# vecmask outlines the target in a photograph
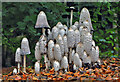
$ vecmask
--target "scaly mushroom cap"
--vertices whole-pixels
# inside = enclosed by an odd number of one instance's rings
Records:
[[[75,52],[74,59],[74,64],[80,68],[81,66],[82,68],[82,63],[81,59],[80,59],[78,54],[76,53]]]
[[[66,34],[63,38],[64,48],[64,52],[67,53],[68,53],[68,46],[67,41],[67,37]]]
[[[92,46],[95,47],[95,42],[96,41],[92,40]]]
[[[66,35],[68,31],[68,27],[65,25],[64,24],[65,33]]]
[[[41,59],[41,55],[39,42],[37,42],[35,48],[35,56],[36,60],[40,60]]]
[[[70,28],[68,31],[67,37],[68,41],[68,46],[69,48],[73,48],[75,43],[75,34],[74,30]]]
[[[19,48],[17,48],[15,55],[15,62],[19,62],[20,64],[21,60],[21,49]]]
[[[23,38],[21,44],[21,49],[22,55],[26,55],[32,53],[30,51],[28,39],[27,38]]]
[[[60,65],[58,61],[54,61],[53,64],[54,70],[57,71],[60,69]]]
[[[80,36],[80,40],[83,44],[84,38],[87,32],[88,33],[89,32],[87,28],[82,26],[79,28],[80,34],[81,38]]]
[[[61,36],[62,38],[65,34],[65,30],[64,29],[60,29],[59,33]]]
[[[64,56],[61,61],[61,68],[67,69],[68,67],[68,60],[66,56]]]
[[[52,33],[53,39],[56,39],[59,33],[59,30],[55,25],[52,29]]]
[[[84,51],[84,47],[82,43],[79,43],[76,48],[76,53],[78,53],[80,58],[82,58]]]
[[[88,53],[86,54],[90,54],[92,46],[92,35],[90,33],[86,33],[86,35],[84,37],[83,43],[85,51]]]
[[[54,48],[54,43],[51,39],[48,43],[48,56],[49,60],[53,60],[54,58],[53,50]]]
[[[45,36],[43,34],[40,38],[39,43],[40,47],[40,51],[42,55],[43,54],[47,52],[47,47],[46,49],[47,41],[47,40]]]
[[[88,21],[90,29],[91,30],[93,30],[92,23],[91,24],[90,14],[87,8],[83,8],[80,14],[80,18],[79,22],[80,26],[83,26],[83,22],[86,21]]]
[[[70,55],[71,59],[71,61],[74,61],[75,50],[72,50],[72,54]]]
[[[83,61],[83,63],[87,63],[91,64],[91,57],[90,56],[86,57]]]
[[[55,44],[54,47],[54,56],[56,60],[60,61],[62,59],[61,50],[59,44]]]
[[[75,30],[75,46],[77,46],[77,45],[80,41],[80,34],[79,30]]]
[[[74,25],[73,25],[69,28],[71,28],[75,31],[77,29],[79,29]]]
[[[42,11],[41,11],[38,16],[37,19],[36,23],[35,28],[50,28],[50,27],[47,20],[46,14]]]
[[[58,22],[56,26],[60,29],[64,28],[63,24],[60,22]]]
[[[73,24],[78,28],[79,28],[79,22],[77,21]]]
[[[46,29],[48,30],[48,41],[53,39],[52,36],[52,31],[51,33],[50,29]]]
[[[91,61],[92,62],[96,62],[97,60],[95,47],[92,47],[91,54],[90,53]]]
[[[61,51],[61,55],[64,55],[64,45],[63,40],[61,36],[62,35],[58,35],[57,40],[56,38],[56,43],[59,44]]]
[[[38,74],[40,73],[40,63],[39,62],[35,62],[35,73]]]
[[[88,31],[90,32],[91,29],[90,28],[89,22],[88,21],[84,21],[83,24],[84,27],[87,27]]]

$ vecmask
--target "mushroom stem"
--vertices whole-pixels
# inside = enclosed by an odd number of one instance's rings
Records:
[[[43,27],[42,30],[43,35],[45,35],[45,29]]]
[[[24,55],[24,70],[23,70],[26,74],[26,55]]]
[[[20,73],[20,63],[18,61],[18,73]]]
[[[73,16],[73,10],[71,10],[71,17],[70,22],[70,26],[72,26],[72,22]]]
[[[71,63],[71,58],[72,52],[72,48],[70,48],[69,59],[69,63]]]
[[[46,54],[44,54],[44,60],[46,68],[47,70],[48,68],[48,67],[46,59]]]

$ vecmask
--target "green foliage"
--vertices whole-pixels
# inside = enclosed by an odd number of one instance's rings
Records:
[[[7,51],[11,50],[14,54],[18,46],[19,48],[20,46],[20,44],[23,37],[27,37],[29,41],[30,45],[31,53],[32,51],[31,55],[28,55],[28,59],[29,58],[34,62],[36,61],[34,55],[35,44],[38,40],[41,34],[39,33],[37,33],[37,31],[34,27],[36,22],[37,16],[38,15],[40,11],[44,11],[46,13],[49,24],[51,27],[51,28],[57,24],[57,22],[61,22],[64,24],[68,23],[67,22],[67,20],[62,18],[62,16],[64,13],[69,14],[69,13],[65,11],[66,5],[63,3],[44,3],[46,2],[38,3],[12,3],[8,2],[10,3],[3,3],[2,6],[3,6],[2,10],[3,28],[2,30],[3,34],[2,39],[3,45],[7,45]],[[118,17],[114,17],[114,13],[118,14],[119,12],[120,14],[120,10],[118,6],[119,4],[118,2],[110,3],[109,2],[103,3],[102,2],[96,3],[82,3],[84,2],[78,3],[77,2],[74,4],[77,4],[76,7],[82,9],[83,7],[87,7],[89,9],[91,16],[92,24],[95,31],[93,35],[94,35],[93,37],[94,41],[95,39],[96,45],[100,47],[100,56],[112,56],[114,55],[119,56],[115,52],[120,50],[114,45],[118,44],[118,39],[120,39],[120,29],[118,28],[113,28],[114,25],[118,25],[114,20],[118,21]],[[78,21],[79,21],[79,18],[80,12],[74,12],[74,18],[73,22]],[[118,31],[118,35],[117,33]]]

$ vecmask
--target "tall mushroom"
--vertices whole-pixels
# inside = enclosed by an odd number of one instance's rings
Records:
[[[66,55],[68,52],[68,46],[67,41],[67,37],[68,36],[64,35],[63,39],[64,47],[64,51]]]
[[[37,42],[35,48],[35,56],[36,60],[40,63],[41,57],[40,47],[39,42]]]
[[[75,32],[75,48],[80,41],[80,34],[79,30],[76,29]]]
[[[53,40],[50,40],[48,43],[48,57],[51,62],[52,62],[54,58],[54,54],[53,50],[54,48],[54,44]]]
[[[45,29],[49,29],[50,27],[47,20],[46,14],[42,11],[41,11],[38,16],[37,19],[36,23],[35,28],[42,28],[43,35],[45,35]]]
[[[23,63],[24,67],[24,72],[26,72],[26,55],[32,53],[30,51],[28,39],[27,38],[23,38],[21,44],[21,51],[23,56],[24,54],[24,65]]]
[[[79,22],[80,26],[84,26],[83,23],[85,24],[84,21],[88,21],[89,25],[90,32],[91,32],[95,29],[93,29],[90,17],[90,14],[87,8],[83,8],[81,11],[80,15],[80,19]]]
[[[70,56],[72,52],[72,50],[73,46],[74,48],[75,40],[75,33],[73,29],[71,27],[68,31],[67,37],[68,41],[68,46],[70,49]],[[71,59],[69,55],[69,63],[71,63]]]
[[[20,73],[20,64],[22,60],[21,59],[21,49],[19,48],[17,48],[15,55],[15,62],[19,63],[18,64],[18,73]]]
[[[35,72],[36,74],[40,74],[40,64],[37,60],[37,62],[35,62]]]

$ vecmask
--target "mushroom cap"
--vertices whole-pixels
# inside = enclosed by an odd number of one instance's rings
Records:
[[[55,44],[54,47],[54,56],[56,60],[60,61],[62,59],[61,50],[59,44]]]
[[[39,42],[37,42],[35,48],[35,56],[36,60],[40,60],[41,59],[41,55]]]
[[[80,15],[80,19],[79,22],[80,26],[82,26],[84,21],[88,21],[90,28],[90,30],[93,30],[92,23],[91,24],[90,14],[87,8],[83,8],[81,11]]]
[[[17,48],[15,55],[15,62],[19,62],[19,64],[22,60],[21,59],[21,49],[19,48]]]
[[[70,54],[71,60],[72,61],[74,61],[75,50],[73,48],[71,55]]]
[[[59,44],[61,51],[61,55],[64,55],[64,45],[63,40],[61,36],[62,35],[58,35],[57,40],[56,38],[56,43]]]
[[[64,24],[65,33],[66,35],[68,31],[68,27],[65,25]]]
[[[48,56],[49,60],[53,60],[54,58],[54,54],[53,50],[54,48],[54,44],[53,40],[50,40],[48,43]]]
[[[38,74],[40,73],[40,63],[39,62],[35,62],[35,73]]]
[[[43,35],[42,35],[39,40],[40,50],[41,54],[47,53],[47,47],[46,49],[47,41],[47,40],[45,36]]]
[[[83,61],[87,58],[87,54],[85,50],[82,56]]]
[[[82,58],[82,57],[84,53],[84,47],[82,43],[80,43],[82,42],[78,43],[76,49],[76,53],[78,53],[80,58]]]
[[[73,48],[75,43],[75,33],[73,29],[71,27],[68,31],[67,37],[68,41],[68,46],[69,48]]]
[[[85,51],[89,54],[90,54],[92,46],[92,36],[89,32],[87,33],[86,34],[84,37],[83,43]]]
[[[77,29],[79,29],[74,25],[73,25],[69,28],[71,28],[75,31]]]
[[[78,28],[79,26],[79,22],[77,21],[73,24]]]
[[[91,54],[90,53],[91,61],[92,62],[96,62],[97,60],[96,54],[96,50],[95,47],[92,47]]]
[[[38,14],[36,23],[35,28],[50,28],[50,27],[47,20],[46,14],[42,11],[41,10],[39,14]]]
[[[74,64],[79,67],[82,67],[82,63],[81,59],[80,59],[78,54],[76,53],[75,52],[74,59]]]
[[[60,29],[59,33],[61,36],[62,38],[65,34],[65,30],[63,28],[61,29]]]
[[[64,56],[61,61],[61,68],[67,69],[68,67],[68,60],[66,56]]]
[[[60,65],[58,61],[55,60],[53,63],[54,70],[57,71],[60,69]]]
[[[94,47],[96,48],[96,60],[100,59],[99,58],[99,47],[98,46]]]
[[[83,25],[85,28],[86,26],[89,32],[90,32],[91,29],[90,28],[89,22],[85,20],[83,23]]]
[[[91,64],[91,57],[90,56],[86,57],[83,61],[83,63],[87,63]]]
[[[27,38],[23,38],[21,44],[21,49],[22,55],[26,55],[32,53],[30,51],[28,39]]]
[[[68,53],[68,47],[67,40],[67,36],[65,34],[63,38],[64,48],[64,52],[67,53]]]
[[[60,22],[58,22],[56,26],[57,27],[60,29],[64,28],[63,24]]]
[[[96,41],[92,40],[92,46],[96,47],[95,46],[95,42]]]
[[[55,25],[52,29],[52,33],[53,39],[56,39],[59,33],[59,30]]]
[[[80,41],[80,34],[79,30],[76,29],[75,32],[75,46],[77,46],[77,45]]]
[[[15,68],[14,67],[13,74],[17,74],[17,69]]]

